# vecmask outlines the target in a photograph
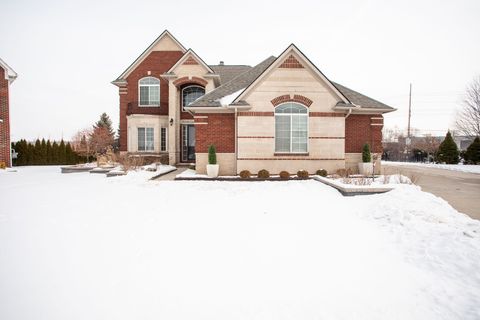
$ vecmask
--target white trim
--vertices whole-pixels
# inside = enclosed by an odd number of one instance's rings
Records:
[[[2,67],[5,71],[5,79],[9,81],[9,83],[13,83],[13,81],[17,78],[18,74],[4,61],[0,58],[0,67]]]
[[[174,70],[179,66],[191,55],[192,55],[195,60],[201,65],[210,73],[214,74],[215,72],[198,56],[192,49],[188,49],[180,59],[165,73],[168,74],[173,73],[173,69]]]
[[[161,84],[160,79],[157,78],[152,76],[145,76],[147,77],[142,77],[142,78],[138,80],[138,106],[141,107],[160,107],[161,94],[161,90],[160,85]],[[140,87],[142,86],[147,87],[156,87],[158,86],[159,93],[159,97],[158,104],[151,104],[145,105],[141,104],[141,92]],[[143,84],[141,85],[140,82],[144,79],[148,79],[146,78],[151,78],[159,81],[158,84]],[[150,89],[149,92],[149,101],[148,101],[150,104]]]
[[[180,50],[184,53],[187,51],[185,47],[167,30],[165,30],[158,38],[140,55],[118,78],[114,81],[112,82],[113,84],[122,83],[122,79],[123,81],[148,55],[152,52],[154,47],[166,36],[169,36],[173,42],[179,46]]]
[[[345,103],[350,103],[350,101],[326,78],[316,66],[312,64],[304,54],[293,44],[291,44],[266,70],[237,97],[232,103],[235,103],[241,100],[263,80],[263,78],[279,65],[283,63],[288,56],[294,52],[300,60],[302,60],[304,68],[306,64],[321,80],[323,80],[332,91],[337,94],[340,99]]]
[[[372,123],[371,126],[382,126],[385,124],[381,123]]]
[[[195,84],[190,84],[192,85],[187,85],[180,90],[180,97],[181,111],[186,113],[187,112],[188,112],[183,104],[183,91],[188,88],[192,87],[196,87],[200,88],[204,90],[204,94],[202,96],[206,94],[206,92],[205,87],[203,87],[199,85]],[[197,98],[198,100],[201,96],[198,98]],[[191,102],[193,103],[195,100]]]
[[[383,117],[372,117],[369,119],[379,120],[383,120]]]
[[[299,105],[303,107],[307,110],[306,114],[281,113],[278,114],[278,116],[289,116],[290,118],[290,151],[277,151],[276,148],[276,119],[274,119],[274,154],[278,153],[287,154],[308,154],[309,152],[309,146],[310,142],[309,135],[309,108],[302,104],[297,102],[285,102],[275,106],[274,111],[274,118],[277,116],[276,111],[277,108],[283,105],[288,104],[295,104]],[[306,138],[307,142],[307,147],[306,151],[296,152],[292,151],[292,116],[295,115],[299,115],[307,117],[307,128],[306,126],[307,136]]]

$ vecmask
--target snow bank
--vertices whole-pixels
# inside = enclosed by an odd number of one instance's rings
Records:
[[[334,189],[315,181],[261,182],[141,181],[128,176],[111,178],[85,173],[62,175],[57,167],[26,167],[0,175],[0,319],[290,319],[478,319],[480,315],[480,223],[458,213],[444,201],[409,185],[401,185],[389,193],[357,197],[343,197]]]
[[[390,165],[388,164],[403,166],[410,166],[423,167],[441,169],[454,171],[458,171],[470,173],[475,173],[480,174],[480,165],[467,165],[459,164],[455,165],[447,164],[423,163],[411,162],[400,162],[386,161],[382,161],[383,166],[384,165]]]

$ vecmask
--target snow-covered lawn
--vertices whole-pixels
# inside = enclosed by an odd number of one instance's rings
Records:
[[[444,201],[413,186],[403,185],[388,193],[368,196],[344,197],[334,189],[315,181],[263,182],[145,181],[132,174],[106,179],[104,175],[84,173],[60,174],[59,167],[24,167],[15,172],[0,171],[0,319],[241,319],[480,319],[480,223],[458,213]]]
[[[475,173],[480,174],[480,165],[465,165],[459,164],[455,165],[447,164],[423,163],[413,162],[402,162],[386,161],[382,161],[382,164],[387,165],[389,164],[403,166],[411,166],[424,167],[441,169],[454,171],[458,171],[470,173]]]

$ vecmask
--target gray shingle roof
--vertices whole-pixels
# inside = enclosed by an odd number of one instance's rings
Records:
[[[203,96],[188,106],[191,107],[216,107],[220,106],[220,99],[224,97],[232,94],[240,90],[245,88],[255,81],[276,59],[275,57],[271,56],[254,67],[249,69],[233,78],[229,81],[225,83],[213,90]]]
[[[337,83],[332,81],[332,83],[350,102],[354,104],[364,108],[381,109],[390,109],[394,110],[395,109],[383,103],[362,94],[346,87]]]
[[[252,68],[251,66],[243,65],[209,65],[209,66],[214,72],[220,76],[220,83],[223,84],[231,80],[240,74],[241,74],[247,71]]]

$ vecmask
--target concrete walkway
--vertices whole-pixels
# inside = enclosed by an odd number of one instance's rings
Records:
[[[480,207],[479,203],[480,193],[480,174],[468,173],[432,168],[426,168],[411,166],[396,166],[392,164],[382,164],[382,169],[383,173],[388,174],[400,173],[407,176],[417,178],[416,184],[420,186],[423,191],[429,192],[446,200],[458,211],[466,214],[475,219],[480,220]]]
[[[180,167],[176,170],[171,172],[160,177],[156,179],[153,180],[155,181],[173,181],[177,175],[183,172],[189,168],[185,167]]]

